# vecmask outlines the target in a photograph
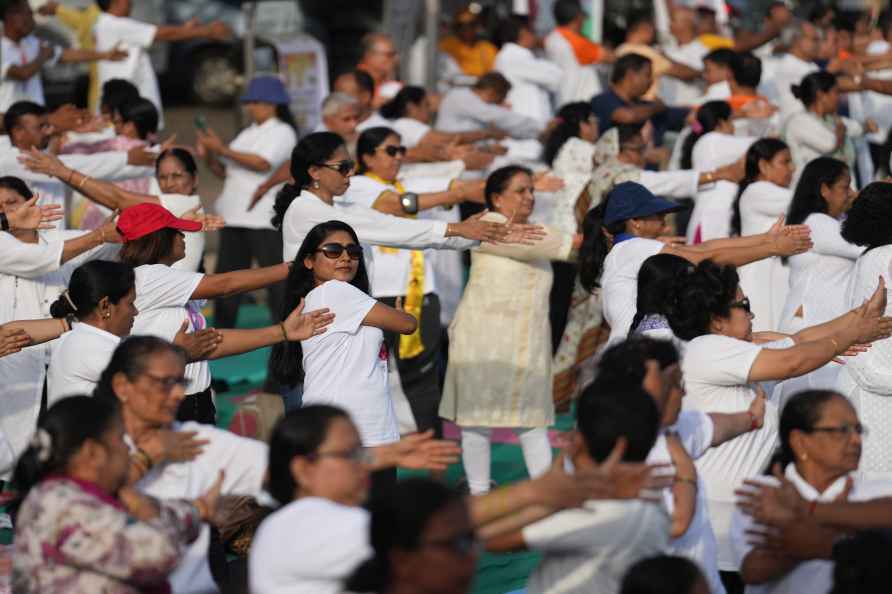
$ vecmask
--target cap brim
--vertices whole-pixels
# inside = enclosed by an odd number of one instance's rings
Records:
[[[188,232],[197,232],[202,230],[203,224],[200,222],[177,218],[169,223],[166,227]]]

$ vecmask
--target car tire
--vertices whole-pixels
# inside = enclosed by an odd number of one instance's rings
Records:
[[[194,102],[204,105],[219,106],[231,105],[238,91],[241,73],[233,59],[229,48],[221,47],[214,48],[206,48],[197,52],[190,61],[193,63],[191,82],[191,95]]]

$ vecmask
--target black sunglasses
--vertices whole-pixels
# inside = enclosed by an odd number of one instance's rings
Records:
[[[733,302],[728,306],[731,308],[740,308],[745,310],[748,314],[752,313],[751,310],[751,305],[750,300],[746,297],[738,301]]]
[[[333,164],[325,163],[321,163],[317,165],[328,168],[337,171],[340,175],[345,176],[354,170],[356,164],[354,160],[348,159]]]
[[[351,260],[359,260],[363,253],[361,246],[354,244],[344,245],[336,243],[330,243],[320,246],[317,252],[323,252],[323,255],[330,259],[337,259],[346,251]]]
[[[388,145],[384,147],[378,147],[383,150],[391,157],[395,157],[398,155],[405,156],[407,152],[407,147],[401,146]]]

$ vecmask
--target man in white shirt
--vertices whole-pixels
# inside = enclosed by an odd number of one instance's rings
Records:
[[[35,23],[32,10],[27,0],[10,0],[0,7],[0,17],[3,21],[3,36],[0,42],[0,58],[2,62],[0,69],[0,112],[5,112],[14,103],[20,101],[31,101],[41,105],[45,103],[44,92],[40,74],[43,66],[47,64],[53,65],[59,62],[83,62],[97,60],[124,60],[127,56],[127,52],[116,49],[101,51],[56,47],[44,44],[34,35]]]
[[[808,22],[802,22],[795,31],[792,45],[789,52],[780,58],[766,61],[760,92],[779,107],[781,122],[785,122],[790,116],[805,109],[802,103],[792,95],[791,85],[798,85],[805,76],[820,69],[814,61],[817,55],[821,32]]]
[[[494,69],[502,73],[511,84],[507,99],[512,111],[532,118],[545,125],[551,118],[554,112],[551,98],[559,89],[563,75],[563,70],[549,60],[536,57],[532,50],[538,45],[538,40],[525,18],[512,15],[499,26],[498,32],[503,44],[495,59]]]
[[[385,33],[375,32],[365,35],[361,40],[363,54],[356,68],[367,72],[375,82],[375,90],[373,104],[376,108],[397,94],[403,85],[400,81],[395,80],[396,70],[399,64],[399,54],[391,36]]]
[[[344,139],[348,146],[355,145],[357,137],[357,126],[359,121],[360,105],[356,98],[346,93],[340,92],[334,92],[323,100],[322,107],[322,120],[315,132],[331,131],[338,134]],[[356,151],[350,150],[352,155]]]
[[[702,71],[704,67],[704,58],[709,50],[697,37],[695,14],[692,8],[677,5],[671,12],[670,30],[674,38],[675,44],[663,48],[665,55],[673,61],[684,65],[694,70]],[[702,86],[697,79],[688,81],[673,77],[661,77],[659,81],[660,97],[666,104],[676,106],[689,106],[695,104],[702,93]]]
[[[497,128],[506,132],[513,138],[522,139],[534,139],[543,131],[544,123],[530,117],[516,113],[503,105],[512,87],[511,83],[500,72],[489,72],[483,76],[470,88],[456,88],[448,92],[442,100],[434,128],[444,132],[463,132],[481,130],[489,128]]]
[[[360,133],[369,128],[383,126],[390,127],[390,122],[374,111],[373,104],[375,89],[374,80],[366,70],[357,69],[342,74],[335,79],[333,91],[353,96],[358,102],[359,106],[358,122],[355,130]]]
[[[558,95],[557,106],[576,101],[588,101],[603,90],[596,67],[596,63],[613,62],[615,58],[610,50],[595,43],[583,36],[581,32],[585,15],[579,0],[557,0],[553,6],[553,15],[558,26],[544,38],[544,47],[547,58],[562,68],[563,76]]]
[[[664,504],[637,500],[619,501],[588,501],[581,507],[561,511],[523,528],[489,540],[486,548],[495,551],[527,549],[543,552],[542,561],[530,577],[527,588],[528,594],[615,594],[627,569],[638,560],[665,552],[668,546],[669,520]],[[623,458],[625,462],[643,462],[653,445],[658,431],[659,413],[651,397],[642,388],[601,392],[587,389],[578,402],[577,429],[569,449],[573,468],[579,470],[592,469],[607,457],[618,439],[625,438],[627,445]]]
[[[129,18],[131,10],[131,0],[96,0],[102,12],[93,27],[97,50],[106,51],[123,48],[128,51],[127,59],[120,62],[101,62],[98,67],[99,85],[116,78],[129,80],[136,85],[142,97],[151,100],[158,110],[160,118],[159,129],[164,128],[163,109],[157,79],[147,51],[156,41],[178,41],[203,38],[218,40],[226,40],[232,35],[226,24],[218,21],[203,26],[193,20],[181,25],[154,25]]]
[[[64,183],[54,178],[31,172],[19,162],[20,155],[31,150],[45,150],[56,130],[49,122],[46,109],[40,105],[24,101],[13,104],[4,115],[4,127],[9,135],[11,146],[0,147],[0,170],[3,174],[18,177],[28,182],[34,192],[41,196],[41,204],[58,204],[65,208],[66,188]],[[72,154],[58,156],[67,167],[99,179],[116,180],[153,175],[155,154],[139,147],[126,152],[104,152],[87,155]],[[64,220],[59,222],[59,228],[65,228]]]

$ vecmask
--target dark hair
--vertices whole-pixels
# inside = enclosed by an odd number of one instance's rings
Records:
[[[746,154],[744,179],[739,184],[738,192],[733,205],[731,224],[731,234],[741,234],[741,213],[740,206],[741,198],[749,185],[757,181],[760,173],[759,164],[763,161],[770,161],[784,150],[789,150],[788,144],[778,139],[772,138],[762,138],[751,145]]]
[[[157,176],[159,171],[161,162],[165,159],[170,158],[178,160],[181,165],[193,178],[197,176],[197,164],[191,152],[183,148],[178,147],[174,147],[165,150],[158,155],[155,165]]]
[[[12,176],[2,176],[0,179],[0,188],[9,189],[21,195],[26,201],[31,199],[34,195],[33,193],[26,183],[20,178]]]
[[[408,106],[421,104],[427,95],[426,91],[423,87],[408,85],[402,88],[394,97],[380,107],[379,114],[386,119],[391,120],[395,120],[406,116]]]
[[[37,431],[47,433],[49,442],[37,447],[33,444],[29,445],[18,459],[13,476],[13,484],[23,499],[31,489],[47,477],[53,475],[65,474],[69,463],[87,440],[99,441],[120,417],[117,401],[95,399],[85,395],[77,395],[64,398],[51,406],[38,420]],[[41,462],[40,457],[49,453],[49,459]]]
[[[299,129],[289,105],[287,104],[276,104],[275,115],[277,119],[291,127],[297,135]]]
[[[472,87],[478,90],[491,90],[495,92],[501,97],[505,97],[511,89],[511,83],[500,73],[496,71],[490,71],[479,78]]]
[[[811,23],[815,24],[824,19],[827,15],[831,15],[835,16],[833,7],[829,4],[818,3],[813,6],[809,14],[808,19]]]
[[[620,437],[626,437],[627,447],[623,457],[625,462],[640,462],[645,460],[654,444],[659,427],[659,413],[653,398],[639,386],[618,389],[611,387],[601,389],[592,383],[583,392],[577,404],[577,428],[585,442],[588,453],[596,462],[602,462],[610,453]]]
[[[662,370],[679,362],[679,354],[672,342],[643,336],[636,336],[628,338],[609,347],[603,354],[598,364],[598,370],[595,382],[595,391],[600,392],[607,390],[623,390],[637,387],[641,387],[646,374],[646,361],[651,360],[656,360]]]
[[[374,96],[375,92],[375,82],[372,76],[366,71],[362,69],[355,69],[349,72],[353,77],[357,85],[362,90]]]
[[[737,85],[745,87],[755,88],[760,85],[762,73],[762,64],[761,59],[750,52],[743,52],[736,55],[731,65],[732,76]]]
[[[341,221],[333,220],[315,225],[306,235],[295,257],[286,281],[283,304],[279,319],[283,321],[309,292],[316,287],[313,271],[304,267],[304,260],[308,257],[312,257],[330,234],[338,231],[347,232],[358,246],[359,239],[352,227]],[[293,386],[303,381],[302,348],[299,341],[284,341],[273,346],[269,362],[270,373],[278,382],[288,386]],[[360,257],[356,274],[351,284],[365,293],[369,293],[369,282],[364,259]]]
[[[694,265],[684,258],[676,255],[660,253],[649,257],[643,262],[637,276],[637,288],[636,313],[630,326],[629,333],[633,333],[645,316],[654,314],[665,315],[670,309],[677,290],[677,283],[693,271]]]
[[[96,0],[96,3],[103,12],[108,11],[111,5],[113,0]]]
[[[116,304],[131,291],[135,289],[135,277],[133,269],[128,265],[118,262],[102,260],[92,260],[80,266],[72,273],[68,286],[67,297],[61,296],[50,306],[50,313],[53,318],[63,318],[74,316],[81,321],[93,313],[102,299],[107,297],[111,303]]]
[[[878,19],[877,27],[882,31],[884,37],[888,37],[892,29],[892,10],[888,9],[882,11]]]
[[[173,251],[175,238],[181,231],[171,228],[163,228],[123,244],[119,253],[120,261],[135,268],[147,264],[156,264],[170,256]]]
[[[858,531],[854,536],[841,540],[833,546],[833,586],[828,594],[885,594],[889,589],[889,580],[888,575],[892,545],[892,531],[885,529]]]
[[[639,54],[634,53],[630,53],[619,58],[614,65],[610,80],[611,83],[619,83],[623,81],[630,72],[639,72],[647,66],[651,65],[651,60]]]
[[[532,171],[524,166],[516,165],[509,165],[498,169],[492,172],[487,178],[484,192],[486,207],[491,210],[495,210],[492,200],[494,195],[500,194],[506,190],[511,180],[518,174],[525,174],[532,177]]]
[[[699,567],[689,559],[680,556],[660,555],[653,557],[642,559],[628,568],[622,581],[619,594],[691,594],[698,581],[706,581]]]
[[[842,225],[841,233],[843,238],[850,243],[871,249],[892,243],[892,193],[892,184],[885,182],[874,182],[869,184],[862,190],[849,211]]]
[[[737,57],[737,53],[732,50],[727,48],[720,48],[711,51],[703,57],[703,62],[708,61],[727,68],[732,68],[733,64]]]
[[[831,186],[838,182],[848,170],[847,164],[837,159],[828,157],[818,157],[807,164],[802,172],[791,201],[786,218],[786,225],[803,224],[810,213],[828,213],[828,205],[821,193],[821,187],[825,185]]]
[[[687,341],[709,333],[709,327],[713,317],[730,317],[730,304],[735,301],[739,282],[739,278],[735,267],[731,265],[721,266],[709,260],[704,260],[693,269],[686,277],[679,279],[676,292],[668,307],[667,316],[671,329],[677,337]]]
[[[111,115],[118,110],[121,104],[141,98],[138,88],[128,80],[124,79],[116,78],[106,81],[102,86],[101,93],[100,106],[106,108]]]
[[[828,92],[837,85],[837,79],[834,74],[824,71],[818,71],[806,75],[798,85],[791,85],[792,94],[804,104],[806,108],[811,107],[817,99],[818,92]]]
[[[563,26],[568,24],[583,14],[583,10],[580,4],[579,0],[556,0],[553,6],[553,15],[558,26]]]
[[[369,170],[363,158],[365,155],[373,155],[376,151],[385,141],[388,137],[393,136],[400,137],[400,134],[393,129],[388,127],[376,127],[368,128],[359,135],[356,148],[357,168],[357,174],[364,174]]]
[[[681,164],[681,169],[692,169],[692,154],[694,146],[699,139],[706,134],[715,130],[722,122],[729,121],[732,113],[730,105],[725,101],[720,100],[716,101],[709,101],[700,106],[696,113],[696,119],[702,129],[698,132],[691,131],[685,139],[682,149]]]
[[[610,245],[604,234],[604,230],[613,235],[621,233],[625,230],[625,221],[618,221],[608,226],[604,226],[604,218],[609,197],[609,193],[598,206],[588,211],[585,216],[582,223],[583,240],[579,250],[578,261],[578,271],[580,284],[588,293],[593,293],[595,289],[600,286],[600,279],[603,268],[604,261],[610,249]]]
[[[325,440],[330,426],[333,421],[340,418],[350,420],[348,413],[342,409],[326,405],[307,405],[298,409],[290,411],[277,423],[272,432],[269,450],[269,493],[282,505],[286,505],[293,500],[295,491],[298,486],[291,472],[291,465],[294,457],[312,455]]]
[[[121,118],[124,123],[132,122],[136,128],[139,138],[145,140],[151,135],[156,134],[158,129],[159,117],[157,109],[152,102],[147,99],[137,98],[124,102],[119,105],[117,110]]]
[[[557,113],[559,123],[549,132],[544,144],[542,160],[551,166],[565,143],[571,138],[578,138],[580,134],[580,125],[588,120],[593,114],[591,102],[574,102],[563,105]]]
[[[290,163],[290,172],[295,184],[286,184],[277,194],[274,206],[274,215],[271,220],[272,225],[277,229],[281,229],[283,220],[288,207],[304,188],[308,187],[312,181],[309,174],[309,167],[325,162],[340,148],[344,146],[344,141],[340,135],[332,132],[316,132],[308,135],[301,139],[292,151]]]
[[[620,152],[624,149],[628,143],[637,138],[641,137],[644,124],[620,124],[615,126],[617,130],[618,141]]]
[[[0,20],[5,20],[8,13],[14,9],[19,8],[23,5],[28,5],[30,10],[29,2],[26,0],[7,0],[4,2],[0,2]]]
[[[10,106],[3,118],[3,122],[6,133],[11,137],[13,129],[18,125],[20,119],[28,115],[32,115],[40,117],[47,113],[47,109],[43,105],[28,101],[18,101]]]
[[[516,43],[520,37],[521,32],[525,29],[529,29],[530,25],[527,17],[517,14],[512,14],[501,20],[496,29],[495,36],[499,46],[509,43]]]
[[[629,32],[645,25],[654,25],[654,19],[652,11],[647,9],[635,10],[629,14],[626,20],[627,22],[626,31]]]
[[[773,457],[765,471],[769,475],[774,464],[779,463],[782,469],[795,461],[795,454],[791,446],[790,437],[793,430],[809,432],[814,428],[818,421],[825,405],[834,398],[844,398],[836,392],[829,390],[807,390],[795,394],[787,400],[780,415],[779,428],[780,445],[778,453]]]
[[[437,481],[422,477],[414,477],[397,482],[371,499],[368,506],[371,516],[369,532],[371,545],[374,550],[374,556],[359,566],[347,581],[345,589],[351,592],[385,592],[392,583],[391,552],[395,550],[409,551],[416,550],[421,546],[425,530],[433,517],[442,510],[454,505],[465,507],[464,499],[457,491]]]
[[[113,386],[113,381],[116,374],[123,373],[131,382],[145,372],[148,360],[152,356],[163,353],[171,353],[182,359],[184,366],[188,360],[186,352],[180,347],[158,337],[147,335],[126,337],[116,348],[109,363],[103,372],[93,392],[93,398],[118,401]]]

